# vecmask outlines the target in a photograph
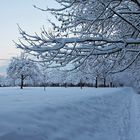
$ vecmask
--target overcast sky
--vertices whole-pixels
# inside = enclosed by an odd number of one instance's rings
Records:
[[[45,27],[49,29],[50,27],[47,21],[47,18],[52,18],[51,16],[44,12],[42,12],[34,8],[33,9],[33,5],[36,5],[42,8],[51,7],[56,7],[56,2],[55,4],[54,0],[1,0],[0,3],[0,74],[6,72],[6,67],[11,57],[16,56],[19,54],[19,50],[14,46],[13,40],[17,41],[19,36],[20,37],[18,30],[17,25],[18,24],[26,31],[30,33],[39,32],[41,27],[44,25],[45,25]]]

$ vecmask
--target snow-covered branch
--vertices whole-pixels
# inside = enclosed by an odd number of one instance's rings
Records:
[[[132,64],[128,63],[129,57],[132,57],[133,62],[138,59],[137,55],[140,51],[140,18],[139,1],[135,0],[126,0],[122,1],[118,0],[115,1],[111,0],[99,1],[93,0],[55,0],[62,6],[58,9],[52,8],[43,9],[36,6],[34,7],[42,11],[48,11],[52,13],[58,21],[59,21],[60,25],[51,21],[50,22],[53,28],[53,33],[48,33],[43,27],[41,35],[30,35],[24,31],[19,27],[20,32],[21,36],[19,43],[16,43],[16,46],[39,58],[39,61],[44,61],[48,62],[52,66],[65,66],[68,64],[73,63],[75,66],[82,65],[85,60],[89,59],[89,56],[110,56],[103,58],[112,62],[113,60],[113,64],[117,65],[125,59],[126,64],[125,67],[128,67]]]

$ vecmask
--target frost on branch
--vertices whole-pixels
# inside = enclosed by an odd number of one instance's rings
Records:
[[[116,65],[117,71],[121,71],[128,68],[139,56],[140,52],[140,2],[137,0],[122,0],[124,1],[116,0],[117,1],[109,0],[62,0],[56,1],[60,4],[60,8],[56,9],[52,8],[43,9],[35,7],[43,11],[51,12],[52,14],[61,24],[59,25],[50,21],[54,30],[53,33],[48,33],[43,27],[41,35],[30,35],[24,31],[20,28],[21,39],[16,45],[20,48],[25,50],[29,53],[34,55],[46,62],[51,66],[65,66],[71,63],[77,67],[81,65],[91,56],[103,56],[107,59],[114,64],[126,64],[118,70],[118,68]],[[131,57],[131,61],[127,61],[130,59]]]

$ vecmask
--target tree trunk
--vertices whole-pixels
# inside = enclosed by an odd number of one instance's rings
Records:
[[[44,85],[44,91],[46,91],[46,87]]]
[[[113,83],[111,81],[110,83],[110,87],[113,87]]]
[[[44,84],[44,91],[46,91],[46,84]]]
[[[21,77],[21,84],[20,88],[23,89],[24,80],[24,76],[22,74]]]
[[[80,80],[80,86],[82,90],[82,86],[84,86],[82,84],[82,80]]]
[[[98,86],[98,77],[96,75],[95,84],[96,89]]]
[[[106,87],[106,78],[104,78],[104,87]]]

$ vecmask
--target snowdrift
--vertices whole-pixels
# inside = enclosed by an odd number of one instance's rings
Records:
[[[16,88],[1,88],[0,91],[0,140],[138,140],[138,136],[136,133],[140,130],[138,125],[135,125],[137,121],[136,116],[136,111],[135,94],[131,88],[111,88],[113,89],[105,88],[96,89],[94,88],[86,88],[82,89],[76,88],[48,88],[45,92],[40,88],[27,88],[23,90],[20,90]]]

